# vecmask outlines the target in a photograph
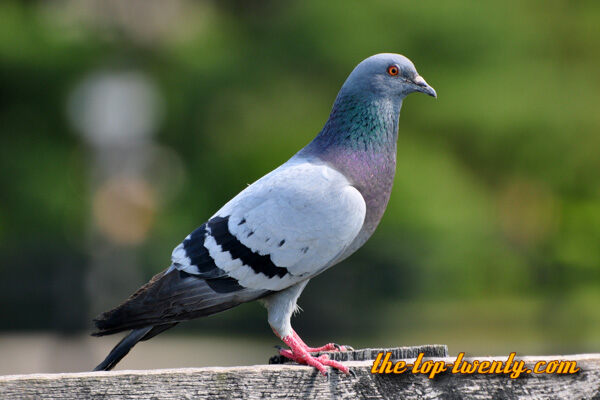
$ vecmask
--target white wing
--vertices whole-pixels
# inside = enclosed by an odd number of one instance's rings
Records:
[[[362,227],[366,212],[366,205],[362,196],[343,175],[328,165],[297,158],[293,159],[249,186],[220,209],[206,224],[203,244],[221,275],[233,278],[243,287],[251,289],[280,290],[313,276],[332,265],[333,261],[352,243]],[[190,258],[181,245],[174,250],[173,258],[174,264],[180,264],[178,268],[193,273],[195,266],[189,264]],[[215,275],[214,269],[210,271],[210,277]]]

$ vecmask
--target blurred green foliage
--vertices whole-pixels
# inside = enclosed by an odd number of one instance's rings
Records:
[[[443,331],[466,335],[466,329],[499,315],[490,326],[527,323],[526,338],[535,343],[566,343],[559,350],[598,350],[598,341],[589,337],[600,333],[600,223],[600,3],[596,1],[509,1],[503,2],[445,1],[277,1],[176,2],[164,12],[156,2],[132,2],[129,20],[110,2],[1,2],[0,7],[0,293],[2,329],[87,329],[90,312],[84,288],[88,262],[91,197],[88,181],[91,152],[68,121],[66,105],[69,94],[83,77],[96,70],[138,70],[153,78],[164,101],[164,116],[155,140],[180,156],[186,177],[180,192],[158,208],[146,240],[138,248],[146,278],[167,266],[172,248],[242,188],[289,158],[319,131],[341,84],[358,61],[378,52],[397,52],[407,55],[440,96],[437,101],[416,94],[406,100],[401,114],[396,182],[387,213],[372,240],[352,258],[311,282],[299,303],[307,312],[295,321],[302,333],[388,339],[383,333],[373,337],[373,326],[394,331],[397,338],[449,342]],[[205,324],[212,330],[239,328],[268,333],[259,307],[245,306]],[[548,350],[542,346],[524,345],[523,349]],[[507,337],[492,337],[489,341],[512,341]],[[142,281],[129,283],[131,292]]]

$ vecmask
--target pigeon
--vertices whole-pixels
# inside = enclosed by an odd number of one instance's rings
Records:
[[[100,315],[94,320],[97,330],[91,335],[100,336],[131,330],[94,370],[110,370],[140,341],[145,341],[184,321],[217,313],[256,299],[266,306],[270,328],[290,349],[279,348],[280,355],[299,363],[315,367],[322,374],[328,376],[328,367],[350,374],[348,367],[323,355],[318,356],[311,353],[326,351],[344,351],[346,347],[331,343],[318,347],[309,347],[291,327],[291,317],[297,309],[297,300],[310,279],[344,260],[362,246],[374,232],[383,215],[390,197],[395,171],[399,115],[403,100],[409,93],[420,92],[437,98],[435,90],[420,76],[409,59],[399,54],[385,53],[372,56],[359,63],[347,78],[337,96],[324,127],[313,140],[282,165],[247,187],[227,203],[202,225],[191,233],[172,252],[171,265],[140,288],[121,305]]]

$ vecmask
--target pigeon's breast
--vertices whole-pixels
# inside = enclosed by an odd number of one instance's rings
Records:
[[[358,235],[351,245],[340,259],[345,258],[362,246],[372,235],[382,218],[388,204],[393,184],[396,166],[396,145],[390,147],[388,151],[354,151],[350,153],[334,152],[328,152],[320,155],[323,160],[345,175],[350,182],[363,196],[366,206],[366,213],[364,223]]]

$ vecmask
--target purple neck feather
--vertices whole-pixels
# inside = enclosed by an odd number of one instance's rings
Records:
[[[355,244],[359,247],[370,237],[382,217],[390,196],[396,167],[396,146],[399,114],[402,104],[402,100],[360,96],[345,95],[340,93],[334,104],[329,118],[324,127],[314,140],[299,152],[298,156],[316,157],[344,174],[363,196],[367,206],[367,212],[363,228]]]

